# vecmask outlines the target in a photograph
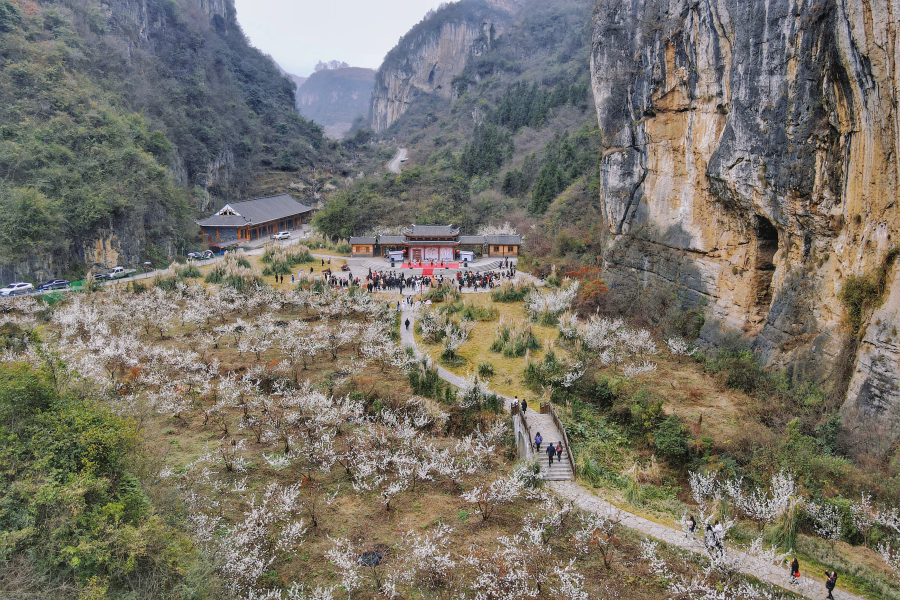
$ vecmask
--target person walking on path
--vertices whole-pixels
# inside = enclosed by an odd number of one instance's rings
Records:
[[[408,317],[405,321],[405,326],[407,330],[409,330],[410,322],[409,318]]]
[[[696,522],[693,515],[689,515],[687,523],[687,527],[688,531],[686,532],[685,537],[694,537],[696,525]]]
[[[552,464],[553,459],[555,452],[555,450],[552,443],[549,443],[546,450],[548,457],[548,467],[553,465]]]
[[[790,574],[791,572],[790,581],[791,584],[798,585],[800,576],[799,569],[799,565],[798,558],[794,557],[790,565]]]
[[[540,452],[540,449],[543,439],[540,433],[541,432],[537,432],[534,442],[535,443],[536,451]]]
[[[557,460],[559,462],[561,462],[561,456],[563,449],[561,441],[559,441],[556,448]]]
[[[837,575],[835,571],[830,571],[830,572],[826,570],[825,573],[827,577],[825,585],[828,592],[826,598],[830,600],[834,600],[833,591],[836,585]]]
[[[521,409],[523,414],[525,414],[527,410],[527,403],[525,399],[523,398],[521,402]]]
[[[711,525],[707,522],[704,534],[704,544],[708,552],[711,553],[715,545],[715,536]]]
[[[720,522],[716,520],[713,530],[715,546],[721,553],[724,549],[723,547],[724,535],[724,529]]]

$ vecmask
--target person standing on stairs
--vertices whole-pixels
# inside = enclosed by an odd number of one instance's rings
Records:
[[[554,447],[552,443],[549,443],[546,451],[548,455],[548,468],[552,465],[553,459],[555,452],[555,451]]]
[[[556,448],[557,460],[559,462],[561,462],[561,456],[563,449],[561,441],[559,441]]]
[[[540,449],[543,439],[540,433],[541,432],[537,432],[534,442],[535,444],[536,451],[540,452]]]
[[[523,398],[521,402],[521,408],[523,415],[526,413],[527,409],[527,403],[525,399]]]

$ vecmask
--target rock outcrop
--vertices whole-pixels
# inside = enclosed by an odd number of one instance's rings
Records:
[[[514,0],[463,0],[435,12],[410,30],[389,53],[376,74],[370,113],[371,125],[376,132],[383,132],[402,116],[419,93],[433,94],[448,100],[453,96],[453,78],[462,73],[470,57],[479,55],[491,47],[493,41],[522,2]]]
[[[897,5],[886,0],[819,2],[796,0],[601,0],[596,7],[591,69],[599,123],[608,147],[602,161],[601,203],[612,241],[603,261],[610,284],[666,282],[679,286],[689,304],[707,307],[709,316],[702,335],[711,342],[728,330],[744,331],[768,365],[789,366],[795,375],[846,387],[842,372],[853,372],[843,412],[846,424],[867,428],[883,425],[892,440],[900,434],[900,373],[896,337],[900,283],[888,287],[885,306],[868,320],[858,356],[846,355],[848,333],[839,294],[848,277],[873,272],[900,237],[897,200],[900,129],[897,119],[898,76]]]

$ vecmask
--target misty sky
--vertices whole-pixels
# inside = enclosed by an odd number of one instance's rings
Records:
[[[253,45],[271,56],[287,71],[297,75],[308,76],[318,61],[342,60],[353,66],[377,68],[386,54],[411,27],[422,19],[429,9],[437,7],[443,0],[261,0],[235,0],[238,20]]]

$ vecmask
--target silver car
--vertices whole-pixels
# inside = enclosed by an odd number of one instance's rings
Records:
[[[18,282],[14,282],[1,289],[0,290],[0,296],[12,296],[34,292],[34,287],[32,283]]]

